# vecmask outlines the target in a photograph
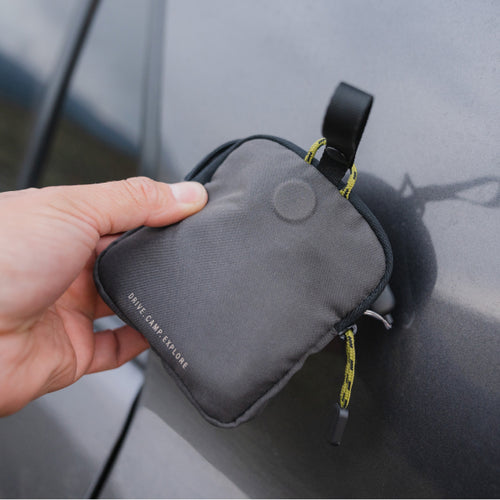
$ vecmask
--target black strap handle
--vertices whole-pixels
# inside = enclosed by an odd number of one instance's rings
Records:
[[[327,142],[325,150],[317,168],[336,185],[340,181],[352,164],[368,118],[373,102],[373,96],[362,91],[342,81],[337,87],[331,99],[325,115],[322,131]]]

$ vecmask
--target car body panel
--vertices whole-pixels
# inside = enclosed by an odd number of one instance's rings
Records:
[[[108,456],[120,434],[132,404],[143,383],[143,370],[131,362],[114,371],[86,376],[69,388],[45,396],[31,403],[16,414],[2,419],[0,426],[0,498],[65,498],[86,497],[107,460]]]
[[[357,337],[357,368],[347,428],[340,448],[329,445],[325,438],[343,378],[344,346],[337,340],[310,359],[257,418],[233,430],[219,429],[206,422],[184,396],[154,354],[149,357],[144,388],[115,461],[106,464],[138,389],[135,381],[125,390],[127,376],[106,374],[114,384],[96,383],[89,376],[74,387],[34,402],[23,411],[0,422],[1,440],[0,496],[81,496],[87,493],[107,497],[500,497],[500,364],[500,270],[498,252],[500,232],[499,112],[499,6],[494,0],[478,4],[458,2],[338,1],[232,1],[170,0],[166,9],[161,111],[163,155],[159,175],[162,180],[180,180],[206,153],[228,140],[264,132],[286,138],[306,149],[320,136],[323,114],[334,87],[343,80],[375,95],[375,102],[355,161],[360,175],[355,190],[382,222],[394,250],[394,269],[391,284],[396,300],[394,328],[387,333],[373,318],[360,321]],[[106,114],[134,95],[133,86],[124,87],[101,109],[98,84],[87,96],[108,126],[133,141],[141,127],[123,127],[128,113]],[[107,394],[123,403],[100,405]],[[115,29],[116,44],[130,33]],[[120,84],[118,64],[111,72],[116,85]],[[51,458],[64,445],[64,454]]]
[[[393,247],[395,264],[391,285],[396,295],[395,326],[389,333],[369,318],[359,324],[357,373],[351,403],[351,415],[342,445],[335,449],[326,442],[326,432],[342,378],[343,348],[337,341],[311,359],[258,418],[234,430],[220,430],[203,421],[157,362],[152,361],[136,418],[102,496],[227,496],[237,487],[247,496],[336,497],[385,497],[498,496],[500,492],[500,385],[499,363],[500,281],[498,253],[500,190],[498,163],[499,98],[498,85],[498,4],[485,1],[478,10],[473,4],[423,2],[412,4],[397,2],[170,2],[167,8],[163,118],[164,178],[176,171],[178,179],[211,149],[228,140],[257,133],[269,133],[289,139],[306,149],[319,136],[324,110],[335,85],[342,79],[374,94],[376,99],[356,159],[360,177],[356,189],[385,227]],[[227,479],[217,494],[203,475],[191,474],[207,460]],[[170,436],[173,428],[176,436],[151,453],[141,443]],[[190,468],[178,470],[171,461],[183,463],[190,456]],[[154,429],[147,426],[152,412],[155,417]],[[201,456],[189,455],[194,448]]]

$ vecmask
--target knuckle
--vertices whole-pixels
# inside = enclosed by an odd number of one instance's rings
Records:
[[[140,207],[156,205],[158,198],[158,190],[156,182],[147,177],[134,177],[125,180],[124,183],[125,188],[130,196],[136,204]]]

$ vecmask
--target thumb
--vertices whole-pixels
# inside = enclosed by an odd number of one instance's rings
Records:
[[[51,189],[61,189],[64,196],[64,207],[59,207],[86,221],[101,235],[120,233],[142,225],[153,226],[161,226],[175,223],[197,212],[206,205],[208,196],[204,187],[196,182],[183,182],[175,184],[170,184],[154,181],[146,177],[136,177],[125,180],[89,185],[57,187]]]

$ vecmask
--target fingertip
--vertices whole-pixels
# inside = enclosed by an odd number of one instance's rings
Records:
[[[174,198],[178,203],[199,206],[203,206],[206,204],[208,197],[207,191],[203,185],[197,182],[189,181],[185,182],[182,182],[169,185]]]

